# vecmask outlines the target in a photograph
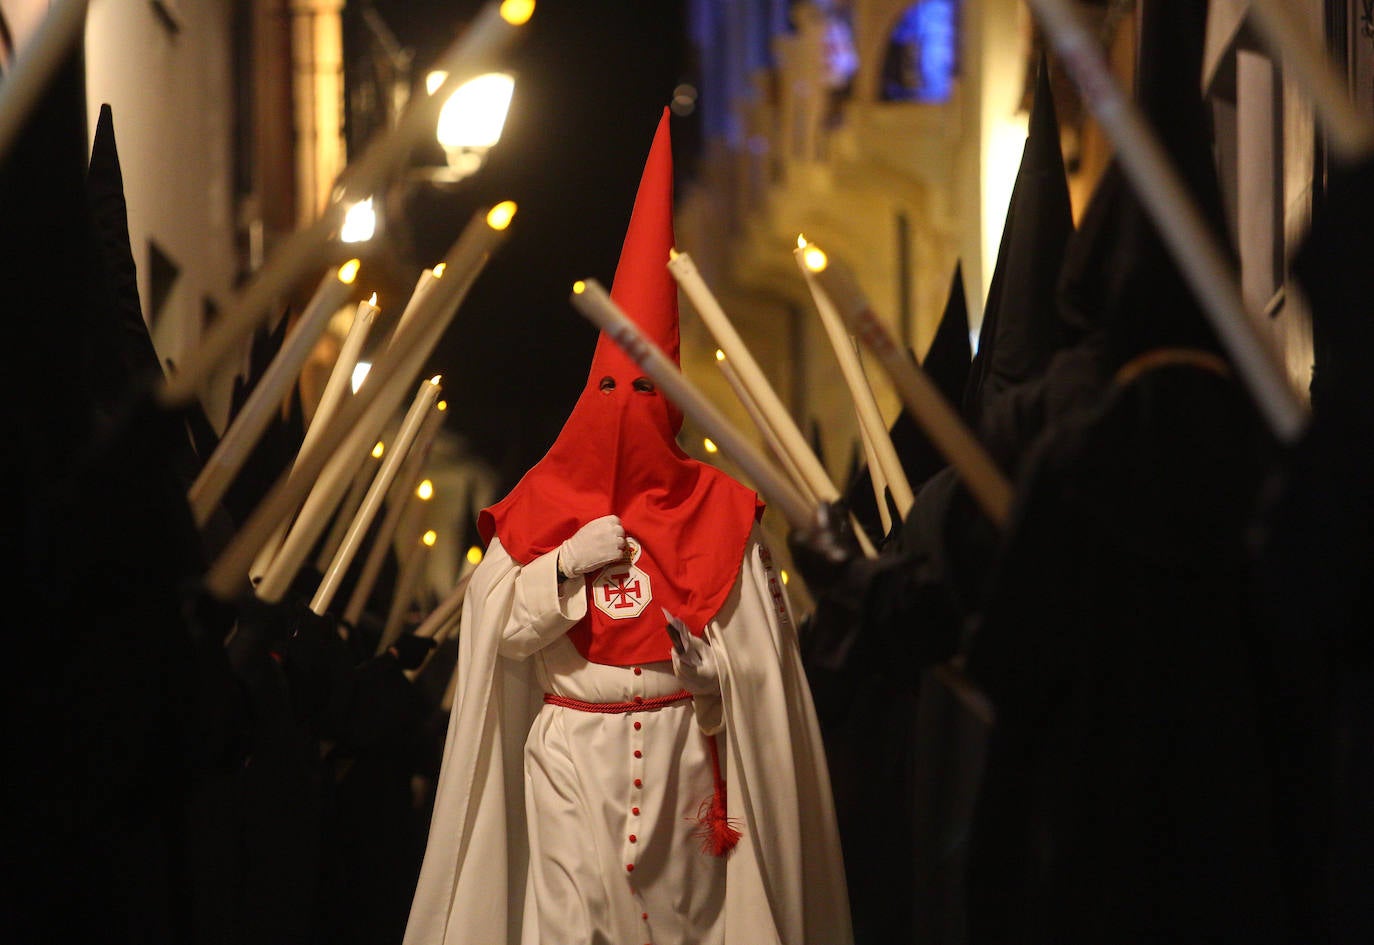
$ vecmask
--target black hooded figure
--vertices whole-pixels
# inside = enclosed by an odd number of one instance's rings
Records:
[[[1025,461],[1009,535],[989,586],[981,625],[972,642],[968,671],[994,701],[997,713],[974,817],[968,886],[971,943],[1262,943],[1295,941],[1286,925],[1261,693],[1264,681],[1247,605],[1248,533],[1276,449],[1135,194],[1114,164],[1099,183],[1066,264],[1067,307],[1104,324],[1103,351],[1114,382],[1099,409],[1061,422],[1047,432]],[[1207,6],[1199,0],[1147,0],[1142,9],[1137,97],[1218,238],[1226,231],[1197,80]]]
[[[1370,389],[1369,351],[1374,351],[1374,297],[1369,292],[1368,262],[1374,255],[1374,160],[1354,166],[1332,166],[1311,226],[1291,266],[1312,311],[1316,360],[1312,386],[1313,422],[1291,456],[1283,482],[1263,515],[1255,582],[1255,612],[1273,676],[1266,707],[1273,721],[1273,751],[1287,899],[1301,940],[1346,945],[1374,940],[1374,794],[1374,667],[1374,397]]]

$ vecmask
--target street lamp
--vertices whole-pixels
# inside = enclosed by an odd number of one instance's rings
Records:
[[[451,93],[440,112],[435,136],[446,153],[447,170],[441,175],[446,182],[455,182],[468,176],[480,168],[488,152],[500,139],[513,95],[514,77],[505,73],[487,73],[468,80]],[[443,73],[433,72],[427,76],[426,85],[431,94],[441,85],[446,77]]]

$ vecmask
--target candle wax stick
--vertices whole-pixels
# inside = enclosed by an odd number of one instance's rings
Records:
[[[310,226],[289,236],[233,302],[180,370],[164,382],[157,395],[160,402],[168,406],[185,404],[226,355],[254,330],[275,300],[287,294],[314,262],[341,251],[332,245],[346,204],[380,193],[390,177],[409,159],[416,144],[433,134],[438,113],[450,92],[481,68],[485,68],[514,42],[526,20],[506,20],[500,1],[490,0],[472,19],[432,68],[448,76],[433,95],[412,96],[405,112],[393,127],[372,140],[359,157],[344,169],[335,192],[339,195]]]
[[[748,414],[776,459],[781,463],[788,473],[793,485],[813,504],[817,499],[787,452],[782,446],[777,435],[730,363],[728,358],[723,357],[723,350],[717,360],[718,367]]]
[[[88,0],[54,0],[40,25],[20,48],[8,71],[0,81],[0,165],[23,129],[32,111],[67,56],[80,44],[85,30]]]
[[[344,397],[348,395],[352,374],[379,309],[368,300],[363,300],[359,304],[334,364],[316,409],[306,428],[302,444],[293,460],[293,469],[301,454],[310,449],[323,431]],[[257,584],[280,548],[291,522],[283,521],[257,555],[249,572],[252,583]]]
[[[441,390],[437,377],[422,383],[403,421],[392,448],[388,452],[345,536],[328,567],[310,605],[312,612],[322,615],[326,612],[382,502],[406,457]]]
[[[770,502],[775,503],[794,529],[811,528],[817,518],[813,509],[776,468],[688,381],[671,361],[624,314],[596,280],[586,280],[575,288],[571,298],[573,305],[625,351],[686,416],[690,416],[722,449],[736,461]]]
[[[914,495],[889,434],[854,346],[854,342],[823,288],[818,282],[806,262],[807,244],[794,250],[794,257],[809,289],[822,323],[831,342],[853,400],[861,432],[871,453],[870,470],[882,519],[887,523],[885,530],[891,530],[882,484],[890,487],[899,512],[905,517],[914,501]]]
[[[349,600],[343,612],[342,620],[349,625],[357,626],[391,548],[392,540],[407,510],[421,500],[414,494],[421,467],[425,461],[445,415],[437,403],[427,416],[385,501],[386,511],[381,523],[372,539],[370,547]]]
[[[907,408],[922,427],[933,444],[958,471],[973,497],[992,521],[999,526],[1005,526],[1013,493],[1010,484],[960,418],[944,399],[928,376],[898,347],[885,326],[872,311],[849,270],[838,260],[831,258],[816,277],[842,316],[889,374]]]
[[[340,446],[351,437],[372,437],[358,449],[370,449],[377,433],[404,399],[406,391],[487,261],[504,239],[515,208],[508,202],[493,207],[485,216],[487,232],[478,239],[458,238],[445,260],[446,269],[466,275],[461,279],[443,280],[420,301],[413,327],[396,335],[360,389],[331,422],[310,453],[301,455],[290,474],[281,476],[207,572],[206,590],[219,600],[231,600],[241,592],[249,566],[278,523],[291,515]],[[309,522],[301,533],[301,542],[312,533],[311,543],[323,527],[323,522]],[[282,584],[279,577],[270,590],[279,596],[263,598],[270,601],[278,600],[290,582]],[[298,548],[293,551],[294,567],[298,568],[309,549]],[[299,516],[278,557],[285,553],[301,522]],[[331,484],[330,489],[342,492],[343,485]],[[295,574],[286,563],[281,570]]]
[[[204,527],[263,434],[291,384],[296,380],[310,352],[334,314],[347,300],[358,268],[346,266],[344,270],[327,274],[260,379],[220,439],[189,491],[188,498],[197,526]]]
[[[1233,271],[1147,121],[1112,76],[1095,41],[1068,0],[1028,0],[1047,37],[1077,85],[1085,103],[1109,137],[1128,181],[1136,189],[1162,240],[1194,294],[1274,434],[1283,443],[1294,443],[1305,429],[1309,414],[1292,388],[1270,339],[1259,332],[1246,309]]]

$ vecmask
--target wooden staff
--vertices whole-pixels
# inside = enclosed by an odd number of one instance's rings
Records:
[[[877,504],[885,523],[888,517],[886,500],[880,484],[885,480],[890,487],[899,512],[904,518],[914,503],[914,495],[855,349],[855,343],[835,309],[833,304],[815,278],[805,259],[809,246],[803,237],[799,237],[794,257],[804,277],[833,348],[852,397],[861,430],[870,453],[869,466],[876,494]]]
[[[1123,168],[1165,243],[1278,440],[1292,444],[1306,427],[1308,413],[1289,383],[1270,340],[1261,334],[1247,313],[1235,275],[1161,145],[1133,102],[1123,93],[1109,71],[1097,43],[1067,0],[1028,0],[1036,16],[1079,89],[1083,99],[1110,138]]]
[[[372,141],[359,158],[343,170],[336,192],[337,196],[312,224],[289,237],[239,294],[178,371],[165,380],[158,393],[159,402],[169,407],[187,404],[216,366],[250,334],[276,300],[290,291],[308,270],[342,249],[333,243],[346,206],[380,192],[389,178],[408,160],[415,146],[433,133],[436,118],[449,93],[481,69],[486,68],[516,40],[534,10],[534,0],[490,0],[432,68],[448,75],[434,94],[414,97],[396,125]]]
[[[1249,0],[1250,20],[1275,59],[1281,62],[1285,74],[1292,77],[1307,93],[1337,156],[1347,163],[1356,163],[1374,155],[1374,123],[1351,102],[1343,81],[1304,24],[1298,20],[1290,6],[1277,0]]]
[[[352,438],[361,441],[358,453],[375,443],[376,433],[400,405],[425,359],[437,344],[488,259],[504,239],[515,212],[515,204],[504,201],[483,216],[477,215],[452,247],[445,261],[446,275],[421,301],[412,325],[397,333],[357,394],[333,417],[313,450],[300,456],[294,469],[282,475],[206,573],[206,591],[219,600],[232,600],[242,589],[249,566],[278,523],[291,514],[340,447]],[[282,559],[291,548],[291,557],[280,570],[293,576],[324,525],[317,518],[303,531],[294,526],[277,558]],[[290,576],[279,575],[264,600],[276,601],[289,585]],[[319,506],[333,508],[346,485],[346,476],[331,484],[332,501],[324,497]],[[483,233],[475,225],[480,218],[485,224]],[[300,538],[293,549],[293,539],[300,530]]]
[[[324,614],[351,564],[386,495],[409,452],[428,414],[432,411],[441,389],[440,378],[436,376],[421,384],[406,415],[393,445],[383,461],[326,572],[310,604],[311,610],[317,614]]]
[[[296,380],[307,358],[333,315],[345,304],[359,270],[359,260],[353,258],[336,272],[327,274],[266,370],[222,436],[188,492],[188,499],[196,524],[203,528],[215,511],[236,475],[240,472],[280,404],[290,384]]]
[[[343,622],[351,626],[357,626],[391,548],[392,540],[397,531],[406,510],[421,498],[415,491],[417,479],[444,418],[444,401],[439,401],[428,415],[396,479],[395,485],[385,501],[386,513],[373,538],[355,586],[342,616]]]
[[[744,469],[770,503],[775,503],[794,530],[812,529],[817,519],[816,511],[759,450],[738,431],[685,377],[676,366],[623,312],[596,279],[575,283],[571,297],[573,306],[621,347],[645,372],[674,404],[695,422]]]
[[[84,35],[89,0],[53,0],[42,22],[18,51],[11,68],[0,82],[0,164],[4,160],[31,113],[64,60]]]
[[[314,413],[307,426],[297,457],[311,448],[348,392],[354,369],[378,312],[375,292],[371,298],[360,302]],[[255,584],[259,582],[280,548],[290,523],[284,520],[258,554],[250,570],[250,579]],[[293,457],[293,469],[297,460]]]
[[[994,523],[1003,527],[1007,521],[1012,495],[1010,483],[929,378],[896,343],[881,320],[873,312],[852,274],[840,261],[829,258],[814,245],[806,263],[849,327],[872,351],[891,378],[908,410],[921,425],[932,443],[959,472],[975,500]]]
[[[808,491],[818,501],[833,503],[840,500],[839,492],[725,313],[701,277],[692,260],[686,253],[670,250],[669,270],[709,328],[717,343],[734,366],[755,404],[777,436],[779,442],[803,477]],[[875,558],[877,554],[866,534],[851,516],[854,532],[866,557]]]

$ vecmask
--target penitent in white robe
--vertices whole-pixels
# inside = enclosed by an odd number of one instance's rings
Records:
[[[757,527],[746,549],[737,585],[704,633],[715,652],[721,675],[721,704],[682,702],[630,714],[601,714],[542,703],[545,691],[589,702],[617,702],[681,691],[668,662],[616,668],[585,662],[564,635],[587,611],[583,580],[557,582],[554,551],[520,567],[494,539],[471,581],[464,607],[457,684],[428,844],[404,945],[557,945],[655,943],[659,945],[848,945],[852,940],[842,862],[825,760],[784,594]],[[716,728],[730,815],[744,835],[727,858],[710,856],[693,835],[698,811],[713,789],[706,730]]]

